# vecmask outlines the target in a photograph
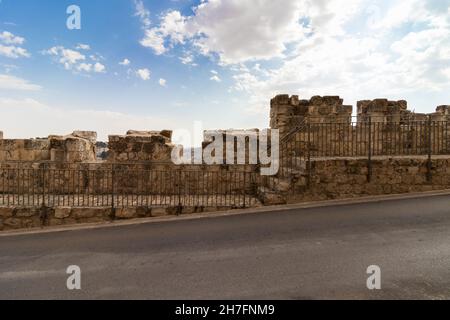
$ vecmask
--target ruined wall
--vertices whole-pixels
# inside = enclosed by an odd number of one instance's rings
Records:
[[[13,161],[26,161],[37,162],[42,161],[65,162],[87,162],[96,160],[95,151],[96,132],[90,132],[76,131],[71,134],[66,136],[49,136],[48,138],[26,139],[0,139],[0,162]]]
[[[289,136],[290,145],[283,147],[288,150],[294,145],[294,152],[299,155],[304,154],[305,147],[309,141],[311,157],[352,156],[368,156],[370,145],[372,155],[427,154],[431,143],[431,153],[438,154],[450,154],[450,106],[438,106],[436,112],[429,115],[414,113],[408,110],[407,102],[403,100],[399,101],[390,101],[386,99],[367,100],[358,102],[356,117],[352,117],[352,106],[343,106],[343,101],[338,97],[314,97],[309,100],[299,100],[297,96],[280,95],[274,98],[271,103],[271,128],[280,129],[280,135],[285,138],[288,133],[296,133]]]
[[[324,96],[326,97],[315,96],[308,100],[302,100],[297,96],[279,95],[271,100],[270,125],[271,129],[279,129],[281,137],[297,127],[306,119],[311,119],[312,122],[330,122],[349,123],[351,120],[352,106],[347,105],[343,105],[343,100],[338,96]]]
[[[171,153],[174,147],[171,141],[172,135],[172,131],[165,130],[160,132],[154,131],[128,131],[126,135],[119,136],[115,135],[109,136],[109,143],[108,162],[122,162],[145,161],[171,161]]]

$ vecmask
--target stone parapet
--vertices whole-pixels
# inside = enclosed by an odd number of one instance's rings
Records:
[[[279,129],[281,137],[307,119],[312,122],[323,122],[327,123],[342,122],[351,122],[352,106],[342,104],[344,100],[337,96],[315,96],[308,100],[300,100],[299,96],[279,95],[271,100],[270,127],[273,129]]]
[[[107,160],[110,162],[122,162],[145,161],[171,161],[171,154],[174,147],[171,141],[172,135],[172,131],[165,130],[163,131],[128,131],[126,135],[113,135],[109,136],[109,151]]]
[[[0,139],[0,161],[29,161],[33,162],[42,161],[65,162],[88,162],[96,160],[95,153],[95,141],[96,133],[90,133],[89,138],[79,133],[75,134],[76,133],[65,136],[56,136],[52,135],[47,138],[27,139]]]

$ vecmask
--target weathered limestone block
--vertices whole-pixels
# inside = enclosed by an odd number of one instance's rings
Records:
[[[8,207],[0,207],[0,217],[4,218],[8,218],[12,217],[14,212],[14,208]]]
[[[153,207],[155,208],[151,208],[151,216],[154,217],[159,217],[168,215],[166,208],[162,207]]]
[[[369,116],[373,118],[374,121],[392,121],[399,122],[404,117],[410,115],[410,113],[407,109],[407,101],[403,100],[397,101],[390,101],[387,99],[377,99],[373,100],[368,100],[358,101],[357,106],[357,110],[358,116],[361,121],[365,120]]]
[[[17,218],[8,218],[3,221],[4,229],[18,229],[22,227],[22,220]]]
[[[0,139],[0,161],[25,161],[29,162],[40,161],[56,161],[61,162],[65,161],[72,162],[95,161],[95,147],[92,141],[96,135],[95,133],[82,132],[78,132],[79,137],[73,135],[63,136],[50,136],[45,139],[40,138],[34,139]],[[83,135],[88,138],[82,138]]]
[[[129,219],[136,218],[137,216],[137,209],[135,208],[120,208],[116,210],[115,214],[116,218],[123,219]]]
[[[66,162],[92,162],[96,160],[96,153],[95,146],[96,132],[87,132],[77,131],[72,134],[67,136],[49,136],[51,160],[54,161],[61,161],[62,159]]]
[[[339,123],[345,125],[350,124],[353,106],[343,105],[343,100],[338,96],[315,96],[308,100],[300,100],[298,96],[278,95],[271,102],[270,126],[274,129],[279,129],[282,137],[296,129],[302,125],[303,121],[307,119],[311,123],[330,123],[328,124]]]
[[[32,217],[38,215],[38,210],[31,208],[16,208],[15,212],[14,213],[15,217],[21,218],[28,217]]]
[[[101,208],[72,208],[71,212],[71,216],[76,219],[84,219],[98,217],[103,216],[105,213],[105,209]],[[108,213],[109,214],[110,213],[110,209],[109,208]]]
[[[448,116],[449,114],[450,116],[450,105],[441,105],[443,106],[438,106],[436,110],[438,112]]]
[[[56,219],[64,219],[70,217],[72,208],[68,207],[57,207],[56,209],[55,207],[55,211],[54,215]]]
[[[91,131],[74,131],[72,134],[72,136],[90,141],[92,143],[96,143],[97,139],[97,132]]]
[[[125,136],[109,136],[109,151],[108,160],[116,162],[139,161],[171,161],[171,154],[174,146],[171,142],[172,132],[167,130],[159,132],[153,131],[128,131]]]

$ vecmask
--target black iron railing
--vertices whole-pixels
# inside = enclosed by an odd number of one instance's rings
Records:
[[[197,170],[184,170],[180,169],[166,170],[150,170],[117,168],[113,166],[109,169],[93,168],[81,168],[57,169],[44,166],[40,168],[26,168],[17,164],[12,167],[0,168],[0,206],[37,206],[86,207],[184,207],[188,206],[199,207],[219,206],[237,208],[243,208],[253,206],[257,203],[256,194],[256,188],[258,176],[255,172],[247,172],[238,168],[226,170],[202,168]]]
[[[428,176],[431,180],[431,164],[433,156],[450,155],[450,126],[449,121],[433,120],[432,116],[423,117],[419,120],[411,118],[403,119],[399,117],[363,117],[362,116],[335,119],[309,118],[295,131],[290,132],[282,141],[280,148],[280,156],[281,172],[293,173],[304,170],[306,175],[310,175],[311,161],[323,158],[367,158],[368,162],[370,181],[372,160],[378,156],[424,156],[428,158]]]

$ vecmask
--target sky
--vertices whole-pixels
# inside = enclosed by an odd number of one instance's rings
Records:
[[[346,104],[356,105],[357,100],[381,98],[408,100],[410,109],[419,112],[433,112],[438,105],[450,104],[450,0],[169,0],[165,1],[147,0],[0,0],[0,129],[6,138],[46,137],[50,134],[66,134],[76,130],[97,130],[100,140],[107,140],[108,134],[123,134],[128,130],[192,129],[195,121],[201,121],[204,129],[265,128],[269,125],[270,99],[277,94],[296,94],[305,99],[315,95],[340,95]],[[80,29],[68,29],[67,22],[73,15],[66,11],[71,4],[80,8]]]

